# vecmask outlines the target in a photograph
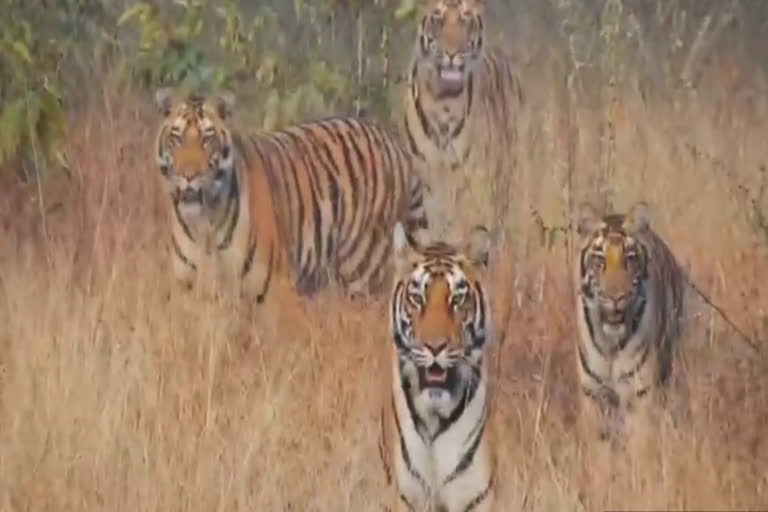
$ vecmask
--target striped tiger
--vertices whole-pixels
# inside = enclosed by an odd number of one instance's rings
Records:
[[[586,203],[580,206],[577,229],[581,239],[580,256],[577,263],[577,277],[576,312],[579,337],[577,362],[585,407],[597,423],[599,438],[606,439],[619,431],[628,413],[640,398],[654,388],[661,391],[667,387],[681,331],[684,300],[684,275],[669,247],[650,227],[647,204],[639,202],[626,214],[599,215],[594,207]]]
[[[483,280],[487,264],[490,241],[487,229],[478,226],[462,247],[439,242],[417,247],[408,241],[403,227],[399,223],[394,230],[394,242],[396,278],[391,300],[392,368],[393,374],[392,387],[382,410],[382,431],[381,454],[389,480],[394,476],[396,510],[423,511],[426,507],[445,512],[488,511],[493,503],[495,462],[487,423],[489,409],[487,357],[491,334],[490,310]]]
[[[169,89],[160,89],[155,98],[164,117],[156,141],[155,156],[170,193],[171,243],[174,273],[179,280],[191,286],[201,263],[211,264],[216,278],[228,283],[240,283],[246,293],[261,304],[276,279],[289,285],[301,294],[309,295],[333,279],[351,292],[371,292],[386,282],[391,253],[391,230],[397,221],[404,223],[410,237],[418,238],[427,229],[420,178],[412,171],[412,158],[391,136],[369,122],[352,118],[338,117],[303,123],[270,133],[245,136],[228,126],[235,99],[229,92],[209,97],[193,95],[178,101]]]
[[[455,204],[455,198],[469,187],[476,200],[486,204],[493,190],[494,173],[508,174],[515,165],[515,147],[518,136],[517,121],[523,97],[519,79],[514,70],[512,59],[499,48],[487,46],[483,0],[429,0],[419,25],[417,42],[410,70],[409,86],[405,97],[404,131],[410,150],[422,160],[430,171],[430,185],[439,183],[443,197],[436,200],[434,216],[430,210],[430,217],[444,216],[443,209]],[[445,173],[462,169],[459,176],[453,175],[448,184],[445,180]],[[491,222],[486,218],[479,223]]]

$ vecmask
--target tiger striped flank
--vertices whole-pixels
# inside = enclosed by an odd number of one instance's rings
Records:
[[[599,215],[592,205],[582,204],[577,225],[582,245],[576,263],[577,291],[575,304],[578,330],[577,363],[584,400],[582,411],[597,429],[598,438],[607,439],[620,432],[629,412],[648,402],[643,396],[654,390],[663,391],[667,388],[681,333],[684,302],[684,276],[673,254],[666,244],[651,228],[648,217],[648,205],[639,202],[626,214]]]
[[[396,277],[391,300],[392,376],[391,390],[382,408],[382,452],[387,473],[393,476],[393,500],[397,511],[487,512],[493,506],[495,462],[489,425],[488,354],[491,338],[491,324],[489,302],[483,281],[490,243],[487,228],[477,227],[467,242],[460,246],[439,242],[424,246],[416,246],[408,242],[403,225],[396,225],[394,236]]]
[[[353,118],[338,117],[303,123],[265,134],[244,135],[229,125],[235,98],[225,94],[210,97],[192,96],[179,101],[166,89],[159,91],[156,98],[164,117],[157,136],[155,155],[170,195],[171,249],[176,278],[192,286],[203,264],[212,266],[214,278],[228,285],[237,285],[257,302],[263,302],[274,284],[284,282],[308,296],[331,282],[337,282],[351,293],[375,292],[390,275],[391,230],[397,221],[404,223],[409,237],[419,238],[427,227],[421,180],[412,170],[413,159],[389,134],[371,123]]]

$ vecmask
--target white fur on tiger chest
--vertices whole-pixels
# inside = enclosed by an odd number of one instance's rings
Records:
[[[638,392],[650,386],[655,380],[656,368],[654,363],[656,356],[656,346],[650,338],[656,335],[654,327],[655,321],[652,312],[652,303],[647,305],[636,331],[629,339],[623,348],[612,355],[602,355],[597,346],[605,347],[616,344],[616,340],[611,338],[611,331],[603,329],[596,315],[587,309],[587,314],[591,314],[593,338],[593,342],[589,342],[590,330],[585,317],[583,299],[579,294],[577,304],[577,315],[579,334],[581,338],[581,346],[591,373],[600,379],[603,385],[615,391],[619,398],[621,406],[626,406],[632,401]],[[588,388],[596,391],[598,386],[580,364],[579,371],[582,384]],[[629,378],[623,377],[635,371]],[[647,354],[645,347],[649,343]]]
[[[233,286],[238,283],[248,245],[250,234],[247,228],[249,221],[249,203],[247,187],[242,187],[240,191],[239,208],[236,224],[227,247],[221,249],[217,248],[223,244],[227,235],[226,229],[220,229],[215,232],[206,230],[210,222],[202,216],[196,219],[188,217],[184,219],[190,228],[195,239],[190,239],[181,223],[175,218],[176,214],[171,205],[172,232],[179,251],[187,261],[181,260],[173,247],[171,249],[173,256],[173,266],[176,277],[182,281],[191,282],[195,280],[208,282],[215,281],[221,285]]]
[[[448,512],[464,510],[469,502],[485,490],[491,476],[491,465],[487,445],[481,442],[467,468],[455,475],[466,453],[470,450],[478,435],[487,435],[480,432],[482,416],[488,412],[484,407],[487,395],[486,382],[482,380],[471,402],[467,405],[460,418],[431,442],[422,438],[408,412],[408,407],[399,382],[395,382],[395,406],[398,411],[401,430],[412,470],[419,475],[414,475],[406,466],[403,454],[395,460],[395,468],[400,491],[418,511],[431,499],[445,507]],[[433,416],[427,420],[429,431],[436,431],[438,419]],[[424,417],[423,404],[415,400],[415,406]]]

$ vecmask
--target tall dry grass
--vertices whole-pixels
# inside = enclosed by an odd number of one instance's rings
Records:
[[[33,192],[8,182],[3,188],[0,265],[0,510],[381,510],[388,493],[377,449],[381,389],[386,385],[387,345],[386,307],[382,301],[350,302],[328,291],[305,303],[281,296],[258,312],[237,303],[205,300],[179,292],[169,275],[164,197],[150,151],[155,121],[148,102],[106,82],[104,93],[75,115],[68,148],[75,172],[72,182],[48,183],[42,208]],[[768,379],[766,355],[752,356],[720,316],[693,299],[680,367],[690,390],[691,420],[675,427],[662,410],[659,421],[638,432],[623,452],[580,438],[574,428],[576,389],[572,352],[574,327],[567,240],[559,236],[550,250],[539,244],[540,226],[565,226],[576,201],[597,200],[604,169],[606,111],[565,80],[570,72],[567,52],[543,52],[524,69],[528,106],[519,167],[513,176],[506,238],[493,252],[491,289],[497,336],[493,347],[494,408],[493,429],[499,461],[499,510],[706,509],[754,509],[768,505]],[[631,83],[619,86],[609,117],[614,127],[611,193],[619,210],[640,198],[653,204],[655,225],[700,287],[752,336],[768,336],[768,296],[761,284],[768,276],[768,250],[749,208],[759,187],[760,166],[768,160],[765,81],[749,76],[749,62],[723,59],[711,63],[697,90],[647,98]]]

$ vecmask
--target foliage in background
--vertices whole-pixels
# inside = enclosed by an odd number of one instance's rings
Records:
[[[46,169],[55,168],[67,169],[60,145],[67,126],[67,106],[71,106],[85,91],[82,81],[96,71],[96,63],[103,62],[114,42],[109,30],[114,24],[109,14],[111,3],[107,0],[66,0],[56,1],[0,0],[0,79],[0,170],[13,169],[24,180],[43,175]]]
[[[359,112],[364,109],[383,114],[386,110],[386,92],[391,70],[380,62],[392,51],[386,28],[390,21],[409,22],[401,5],[389,5],[382,2],[353,2],[341,0],[277,2],[252,7],[235,0],[212,2],[200,0],[176,0],[164,7],[152,2],[139,2],[128,6],[117,22],[127,36],[125,71],[135,83],[148,90],[169,84],[182,90],[210,91],[225,88],[234,91],[241,102],[246,102],[253,114],[252,124],[267,129],[309,117],[319,117],[339,112]],[[372,23],[375,29],[369,30],[367,24]]]

